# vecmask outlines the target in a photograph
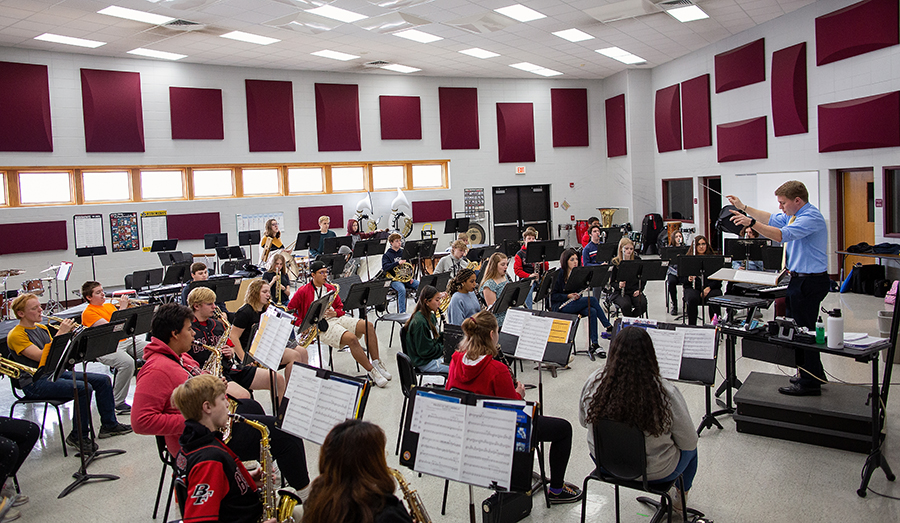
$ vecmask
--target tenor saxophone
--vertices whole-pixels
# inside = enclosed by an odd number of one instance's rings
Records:
[[[294,523],[293,512],[295,506],[302,500],[293,493],[285,489],[280,489],[276,491],[272,472],[273,468],[273,461],[270,450],[269,435],[268,428],[262,423],[247,419],[238,414],[230,413],[229,418],[247,424],[260,432],[260,466],[262,470],[263,485],[260,494],[263,505],[263,513],[260,522],[273,518],[280,523]]]
[[[297,337],[298,346],[306,348],[315,340],[318,334],[318,325],[316,324],[311,325]],[[340,290],[340,286],[337,284],[333,284],[335,289],[326,309],[331,308]]]
[[[431,523],[431,520],[423,503],[416,490],[412,489],[409,484],[405,479],[401,472],[392,468],[388,469],[399,485],[404,497],[404,499],[409,509],[410,514],[414,523]]]

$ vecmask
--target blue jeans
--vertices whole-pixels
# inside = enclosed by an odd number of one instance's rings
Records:
[[[443,363],[443,358],[437,358],[422,366],[418,367],[419,370],[423,372],[449,373],[449,366]]]
[[[398,302],[398,313],[405,313],[407,308],[406,287],[408,286],[414,289],[417,289],[419,284],[418,280],[412,280],[405,284],[397,281],[393,281],[390,286],[397,292]]]
[[[698,458],[697,449],[688,451],[686,450],[681,450],[680,458],[675,470],[668,476],[659,480],[656,480],[650,483],[672,481],[680,475],[683,475],[684,489],[686,491],[691,489],[693,481],[697,471],[698,465]]]
[[[533,308],[533,297],[536,293],[538,289],[539,281],[535,279],[535,283],[533,283],[526,298],[525,304],[525,308],[529,310]]]
[[[91,414],[90,397],[92,391],[96,391],[97,407],[100,415],[102,426],[115,426],[118,422],[115,413],[115,406],[112,386],[108,375],[86,372],[88,385],[86,389],[81,371],[75,372],[74,377],[79,396],[78,398],[82,433],[87,435],[89,418]],[[71,398],[73,393],[73,372],[67,371],[61,374],[60,379],[55,382],[50,381],[47,377],[41,378],[22,389],[26,397],[30,399],[57,398]]]
[[[589,335],[591,343],[598,343],[598,334],[597,319],[599,318],[601,323],[608,328],[610,324],[597,299],[592,297],[582,297],[560,308],[559,312],[570,314],[576,314],[589,317]]]

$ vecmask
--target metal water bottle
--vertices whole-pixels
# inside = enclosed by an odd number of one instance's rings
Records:
[[[841,349],[844,345],[844,330],[843,319],[841,313],[841,309],[837,308],[832,311],[828,311],[827,326],[827,347],[831,349]]]

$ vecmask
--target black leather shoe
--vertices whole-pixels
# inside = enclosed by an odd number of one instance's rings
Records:
[[[799,383],[800,379],[800,378],[798,374],[793,375],[789,380],[791,384],[795,384]]]
[[[798,384],[794,384],[787,387],[781,387],[778,389],[779,393],[792,396],[821,396],[821,387],[803,387]]]

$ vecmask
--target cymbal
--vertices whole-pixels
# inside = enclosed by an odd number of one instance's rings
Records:
[[[40,278],[41,281],[52,281],[56,279],[53,277],[43,277],[45,278]]]
[[[57,266],[51,266],[44,270],[40,272],[43,273],[55,271],[59,269],[59,268],[58,264]]]
[[[2,269],[4,270],[0,270],[0,277],[4,277],[15,276],[20,275],[25,273],[26,271],[22,269]]]

